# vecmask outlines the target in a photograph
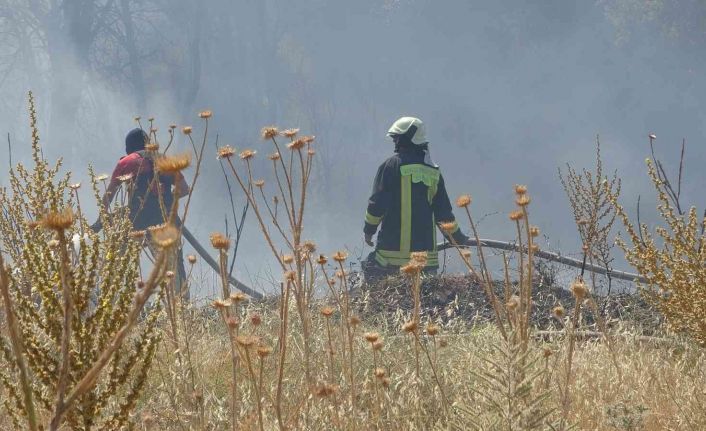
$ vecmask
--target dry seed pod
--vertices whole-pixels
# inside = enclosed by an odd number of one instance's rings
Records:
[[[71,208],[66,208],[60,211],[51,211],[45,214],[42,219],[41,223],[45,228],[57,231],[63,231],[71,227],[74,220],[74,216]]]
[[[228,250],[230,246],[230,239],[221,233],[215,232],[210,235],[210,240],[213,247],[218,250]]]
[[[191,162],[191,153],[182,153],[171,156],[163,156],[157,157],[154,161],[155,168],[158,172],[168,174],[175,174],[187,168]]]
[[[292,139],[292,138],[296,137],[299,132],[299,129],[297,128],[290,128],[292,129],[287,129],[281,132],[281,135],[288,138]]]
[[[247,300],[249,298],[244,293],[240,292],[235,292],[231,294],[230,295],[230,299],[236,304]]]
[[[576,280],[571,286],[570,290],[575,297],[578,302],[584,299],[588,293],[588,288],[586,284],[581,280]]]
[[[235,149],[229,145],[225,145],[227,146],[220,147],[217,151],[217,159],[227,159],[235,155]]]
[[[523,219],[524,218],[524,214],[523,212],[519,210],[515,210],[515,211],[510,212],[509,216],[510,220],[514,221],[518,221]]]
[[[272,351],[272,348],[268,346],[259,346],[257,349],[257,353],[260,358],[264,358],[270,355]]]
[[[243,150],[240,154],[239,157],[244,160],[249,160],[251,159],[255,156],[257,152],[253,150],[249,149],[245,149],[247,150]]]
[[[253,313],[250,317],[250,321],[253,326],[259,326],[262,322],[262,316],[258,313]]]
[[[271,139],[275,137],[279,134],[277,127],[273,126],[267,126],[269,127],[264,127],[261,131],[261,136],[263,140],[266,140]]]
[[[529,196],[525,194],[521,194],[516,200],[516,204],[521,207],[525,207],[525,206],[529,205],[529,204],[531,200]]]
[[[376,332],[368,332],[364,334],[364,338],[369,342],[372,343],[376,342],[379,338],[379,334]]]
[[[467,195],[462,195],[457,198],[456,203],[458,207],[466,207],[470,205],[472,201],[472,200],[471,196],[466,194]]]
[[[402,327],[403,331],[407,332],[408,333],[412,333],[416,332],[418,328],[418,324],[413,321],[409,321],[404,323]]]
[[[438,325],[431,323],[427,325],[426,330],[427,334],[431,336],[434,336],[438,334],[440,329]]]
[[[347,258],[347,253],[346,253],[343,251],[338,251],[331,257],[335,260],[334,261],[341,263],[344,262]]]

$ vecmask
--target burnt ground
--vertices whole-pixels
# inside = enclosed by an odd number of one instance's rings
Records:
[[[446,275],[430,277],[423,280],[421,292],[423,315],[446,322],[453,318],[459,318],[471,324],[487,322],[493,320],[493,311],[481,285],[469,275]],[[355,302],[363,318],[380,318],[393,315],[401,310],[410,311],[413,306],[409,280],[403,277],[391,277],[372,284],[358,282],[354,294]],[[661,325],[660,314],[638,294],[622,293],[605,297],[595,296],[599,309],[610,326],[621,325],[642,334],[651,334],[658,330]],[[560,287],[539,284],[533,288],[533,308],[532,321],[539,329],[550,329],[560,326],[558,321],[551,316],[552,309],[560,303],[569,314],[574,307],[574,298],[568,290]],[[588,329],[595,325],[595,319],[591,310],[585,307],[581,315],[583,328]],[[496,283],[495,288],[496,294],[501,301],[504,296],[502,283]]]

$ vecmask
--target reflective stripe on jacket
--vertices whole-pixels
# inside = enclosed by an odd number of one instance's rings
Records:
[[[372,236],[380,226],[376,248],[376,261],[383,266],[403,266],[409,261],[411,252],[420,251],[428,251],[428,268],[438,267],[438,254],[436,248],[437,222],[456,222],[440,169],[424,164],[424,153],[413,149],[402,150],[388,159],[378,168],[365,217],[364,233]],[[457,241],[464,242],[466,238],[457,227],[453,234]]]

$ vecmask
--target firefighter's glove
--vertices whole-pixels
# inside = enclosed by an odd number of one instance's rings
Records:
[[[365,234],[365,240],[366,244],[372,247],[374,246],[373,240],[373,236],[370,234]]]

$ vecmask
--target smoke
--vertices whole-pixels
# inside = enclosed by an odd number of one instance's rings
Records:
[[[384,135],[389,125],[400,115],[416,115],[425,121],[435,160],[441,167],[451,197],[468,192],[474,197],[473,207],[483,236],[511,241],[512,231],[506,214],[513,208],[512,185],[527,184],[532,198],[532,218],[549,240],[545,247],[578,254],[580,246],[569,207],[557,176],[557,168],[568,162],[579,168],[593,166],[596,135],[600,136],[605,167],[623,177],[623,198],[629,209],[641,195],[642,219],[653,223],[655,202],[643,161],[649,154],[648,133],[658,134],[657,149],[674,173],[682,138],[687,138],[687,162],[683,195],[684,202],[700,204],[700,185],[706,178],[698,167],[706,160],[703,142],[706,112],[702,103],[704,56],[664,35],[657,20],[629,24],[618,18],[620,1],[603,2],[529,1],[494,2],[386,0],[346,2],[264,0],[256,2],[214,0],[194,6],[185,1],[127,1],[134,16],[135,52],[132,58],[126,44],[126,26],[119,27],[120,38],[107,32],[94,35],[86,59],[79,61],[75,53],[50,57],[38,43],[30,49],[38,65],[28,74],[29,61],[9,65],[12,48],[0,53],[8,79],[0,80],[0,131],[11,133],[15,161],[26,160],[28,136],[22,98],[27,89],[36,89],[47,157],[65,156],[75,178],[87,182],[87,164],[92,164],[98,172],[109,172],[123,152],[123,140],[136,115],[155,116],[163,138],[169,123],[201,127],[195,113],[208,107],[214,111],[205,165],[187,225],[204,242],[211,231],[223,230],[230,204],[213,145],[217,132],[219,143],[258,150],[261,160],[270,149],[257,137],[261,126],[300,127],[304,133],[317,135],[317,165],[313,196],[304,231],[326,254],[344,247],[363,257],[362,220],[372,178],[379,164],[393,152]],[[236,274],[247,281],[265,286],[278,279],[252,216],[243,236]],[[54,70],[77,70],[81,104],[73,122],[50,127],[51,120],[70,95],[57,91]],[[260,160],[254,167],[272,187],[268,163]],[[141,73],[137,76],[129,66],[138,58]],[[175,149],[188,149],[187,142],[180,136]],[[245,203],[236,192],[236,205]]]

